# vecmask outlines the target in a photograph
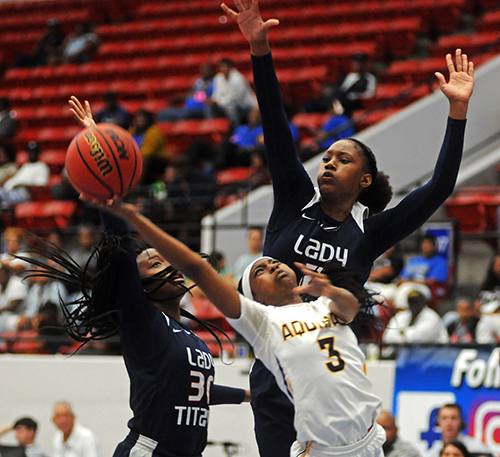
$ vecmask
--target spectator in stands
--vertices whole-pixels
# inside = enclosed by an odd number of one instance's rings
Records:
[[[465,298],[461,298],[457,300],[455,307],[458,317],[458,319],[450,323],[447,327],[449,337],[449,341],[451,344],[464,343],[474,343],[476,340],[476,330],[479,319],[476,314],[476,308],[474,303],[469,299]]]
[[[398,312],[395,316],[391,318],[383,335],[383,342],[386,344],[401,344],[408,343],[412,344],[433,343],[448,343],[448,336],[446,330],[443,325],[440,317],[435,311],[428,307],[431,297],[431,293],[428,287],[422,284],[414,283],[412,289],[409,291],[407,299],[409,309]]]
[[[100,446],[94,433],[90,430],[76,423],[75,422],[75,415],[70,404],[66,402],[59,402],[54,405],[53,421],[57,428],[59,429],[54,436],[53,441],[53,457],[65,457],[69,456],[74,457],[78,456],[93,457],[100,457],[101,453]]]
[[[257,106],[257,101],[254,93],[245,77],[235,68],[233,63],[230,59],[224,58],[219,63],[219,71],[214,79],[214,88],[212,96],[208,101],[210,108],[209,112],[211,117],[215,117],[224,116],[231,120],[233,128],[245,122],[250,111]]]
[[[94,227],[84,224],[77,228],[76,246],[69,250],[69,254],[81,268],[85,267],[90,258],[97,241]],[[90,261],[88,266],[91,271],[96,267],[96,260],[94,256]]]
[[[29,186],[43,186],[48,185],[50,174],[50,169],[48,165],[39,159],[40,151],[40,146],[34,141],[28,143],[26,150],[28,154],[28,162],[24,163],[10,179],[8,179],[0,189],[0,201],[5,206],[14,205],[18,203],[30,200],[31,197],[29,191]]]
[[[387,457],[421,457],[420,452],[410,443],[402,440],[398,435],[398,429],[393,415],[387,411],[383,410],[380,414],[376,421],[380,425],[385,429],[387,438],[383,446],[384,456]]]
[[[0,144],[0,186],[3,186],[6,180],[7,180],[15,174],[19,166],[16,163],[16,151],[14,146],[10,144],[6,143],[7,144]]]
[[[24,310],[24,303],[27,296],[27,286],[20,277],[14,275],[11,269],[4,265],[0,264],[0,335],[6,331],[16,331],[21,315]]]
[[[464,444],[459,441],[452,441],[444,446],[439,455],[441,457],[473,457]],[[484,454],[480,457],[486,457]]]
[[[334,99],[329,110],[330,117],[326,121],[319,129],[313,132],[313,139],[303,145],[299,152],[299,157],[301,161],[305,161],[317,154],[329,148],[333,142],[337,141],[343,138],[351,137],[355,134],[355,130],[350,119],[345,113],[344,108],[339,100]]]
[[[424,457],[439,457],[444,446],[452,442],[457,441],[463,444],[470,453],[484,453],[490,456],[497,455],[487,448],[488,447],[480,441],[472,437],[465,434],[466,425],[463,419],[461,407],[457,404],[447,404],[439,408],[437,419],[437,426],[441,428],[442,438],[434,442],[424,455]]]
[[[322,89],[321,95],[317,98],[306,101],[304,108],[306,112],[326,112],[330,109],[332,102],[336,99],[340,101],[345,111],[346,116],[351,117],[354,111],[362,107],[361,100],[371,98],[375,93],[377,81],[374,75],[370,73],[368,68],[369,58],[367,54],[362,52],[358,52],[353,56],[351,64],[351,72],[344,76],[335,84],[328,83]]]
[[[476,328],[476,342],[479,344],[484,344],[497,345],[500,341],[500,301],[495,300],[481,306],[481,310],[482,314]]]
[[[333,94],[333,98],[339,100],[342,104],[345,110],[346,116],[351,116],[355,110],[362,108],[361,100],[371,98],[375,93],[377,83],[375,76],[369,72],[369,57],[366,53],[358,52],[353,56],[351,64],[351,70],[338,84]]]
[[[436,284],[445,285],[448,279],[448,267],[446,259],[438,253],[436,237],[432,233],[427,233],[422,236],[420,243],[420,247],[421,255],[415,256],[409,259],[401,272],[400,281],[414,281],[423,283],[431,287]]]
[[[228,264],[225,256],[222,252],[218,251],[213,251],[210,255],[210,257],[214,263],[214,266],[218,272],[220,276],[227,278],[233,284],[233,275],[231,270]]]
[[[500,288],[500,253],[496,253],[489,267],[485,278],[481,288],[482,291],[493,291],[498,288]]]
[[[377,283],[388,284],[395,280],[399,275],[403,269],[404,261],[401,252],[400,244],[396,244],[390,248],[378,258],[374,262],[368,281]]]
[[[40,306],[38,314],[31,320],[32,330],[38,333],[38,340],[40,341],[42,350],[49,354],[57,354],[63,346],[71,346],[72,342],[64,330],[62,324],[61,307],[59,303],[48,301]]]
[[[66,302],[68,295],[67,289],[64,284],[46,276],[39,276],[33,275],[25,280],[29,285],[27,296],[25,302],[23,315],[18,324],[18,329],[29,330],[38,326],[33,324],[39,320],[39,311],[48,301],[59,305],[61,301]],[[30,268],[36,272],[46,271],[40,266],[34,266]]]
[[[14,257],[17,255],[21,255],[26,257],[30,257],[29,253],[26,252],[26,233],[24,229],[16,226],[10,226],[5,229],[3,239],[5,246],[5,250],[0,255],[0,264],[8,267],[13,273],[22,277],[24,276],[24,272],[29,268],[29,263],[21,259]]]
[[[108,123],[115,124],[127,130],[128,130],[130,122],[130,114],[128,110],[118,103],[117,93],[109,91],[104,94],[103,99],[105,107],[98,111],[94,117],[95,123]]]
[[[136,141],[140,149],[143,160],[143,168],[141,180],[141,184],[145,185],[150,184],[160,178],[163,171],[171,159],[167,144],[167,140],[161,129],[155,122],[155,118],[153,113],[144,109],[140,109],[134,115],[130,132]]]
[[[189,92],[186,96],[173,98],[169,101],[171,106],[165,109],[158,111],[156,116],[159,122],[172,122],[185,119],[201,119],[207,116],[208,105],[205,103],[212,97],[214,86],[214,78],[216,71],[215,65],[209,61],[200,66],[200,75],[195,81]],[[180,103],[182,100],[184,105],[180,107],[175,105]]]
[[[17,123],[12,113],[9,99],[6,97],[0,97],[0,144],[10,143],[8,142],[15,136],[17,128]]]
[[[88,22],[80,22],[76,27],[74,32],[68,35],[65,39],[60,60],[63,63],[76,63],[80,64],[90,61],[100,46],[100,39],[93,31],[93,26]]]
[[[168,196],[164,203],[164,208],[163,212],[166,216],[168,221],[180,224],[176,236],[195,250],[199,250],[200,224],[202,218],[214,210],[215,194],[217,187],[217,183],[213,174],[198,166],[191,164],[187,156],[181,156],[176,162],[165,169],[164,180]]]
[[[55,18],[47,19],[46,27],[39,40],[36,44],[31,54],[27,55],[20,55],[16,60],[16,67],[36,67],[56,63],[60,57],[65,37],[59,20]]]
[[[0,428],[0,437],[10,431],[14,431],[15,437],[19,445],[23,447],[26,455],[26,457],[48,457],[39,446],[35,444],[35,439],[38,425],[37,422],[30,417],[22,417],[14,422],[14,424],[10,424],[4,427]]]
[[[232,135],[224,140],[220,146],[220,155],[215,168],[222,169],[233,167],[249,166],[251,154],[255,151],[263,151],[263,136],[262,123],[259,108],[255,106],[248,115],[248,121],[244,124],[237,126],[234,130]]]
[[[248,228],[247,235],[247,239],[248,253],[242,254],[237,258],[232,268],[234,277],[237,282],[240,279],[246,267],[257,258],[262,257],[264,242],[264,232],[262,228],[254,226]]]

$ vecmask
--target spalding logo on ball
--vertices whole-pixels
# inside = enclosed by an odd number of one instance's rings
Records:
[[[123,197],[133,188],[137,185],[142,171],[142,157],[137,144],[129,132],[116,125],[101,123],[83,130],[76,135],[68,147],[66,158],[66,169],[69,181],[79,193],[84,193],[97,199],[104,200],[109,199],[116,195]]]

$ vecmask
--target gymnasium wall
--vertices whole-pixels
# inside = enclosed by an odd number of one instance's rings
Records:
[[[128,406],[129,383],[122,357],[78,356],[70,357],[60,356],[0,355],[0,428],[23,416],[31,416],[39,422],[38,443],[50,455],[52,449],[52,437],[56,429],[51,420],[53,404],[57,401],[64,400],[71,403],[79,423],[95,431],[101,441],[104,457],[111,456],[115,447],[128,433],[126,425],[132,414]],[[249,404],[238,405],[216,406],[210,410],[209,440],[216,444],[207,447],[203,457],[213,457],[226,455],[220,443],[237,443],[238,455],[257,456],[257,449],[253,433],[253,417]],[[368,375],[374,386],[374,391],[382,398],[385,408],[392,409],[395,363],[390,361],[378,362],[368,362]],[[225,365],[216,359],[216,383],[248,389],[248,373],[252,359],[235,359],[231,365]],[[16,444],[12,433],[1,440],[2,444]]]

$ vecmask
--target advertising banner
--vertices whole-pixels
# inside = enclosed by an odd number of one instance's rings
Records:
[[[484,442],[500,456],[500,348],[483,347],[473,348],[447,347],[414,347],[402,349],[398,357],[396,370],[394,396],[394,408],[401,438],[414,444],[423,452],[432,446],[433,442],[441,437],[440,431],[436,424],[437,411],[443,404],[456,403],[462,407],[466,428],[463,432]]]

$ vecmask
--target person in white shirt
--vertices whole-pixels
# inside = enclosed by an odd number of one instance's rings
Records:
[[[439,314],[427,306],[431,298],[431,293],[429,288],[422,284],[414,283],[407,294],[408,310],[401,311],[391,318],[383,335],[383,342],[386,344],[400,344],[411,343],[415,344],[430,343],[448,343],[448,335],[439,315]]]
[[[22,165],[12,177],[6,181],[4,185],[0,190],[0,200],[5,204],[15,204],[30,200],[29,186],[44,186],[48,184],[50,175],[50,169],[47,164],[39,160],[40,148],[38,144],[32,141],[28,143],[26,150],[28,154],[28,162]]]
[[[75,423],[75,416],[69,403],[65,402],[59,402],[54,405],[53,421],[57,428],[59,429],[54,436],[53,441],[53,457],[101,457],[100,445],[94,433],[90,430],[80,425]]]
[[[463,420],[461,407],[457,404],[446,404],[439,409],[437,419],[437,425],[441,428],[442,434],[442,439],[434,442],[424,455],[424,457],[439,457],[441,451],[445,445],[451,442],[458,441],[465,445],[465,446],[470,453],[483,453],[488,456],[493,456],[497,455],[482,442],[462,432],[467,427]]]
[[[6,331],[16,331],[18,323],[24,310],[25,302],[27,295],[27,286],[20,277],[14,275],[12,271],[9,267],[0,264],[0,334]]]
[[[242,74],[235,68],[233,63],[230,59],[224,58],[219,63],[219,68],[220,72],[214,77],[214,91],[209,101],[208,99],[210,116],[215,117],[221,110],[223,115],[231,120],[233,128],[243,123],[251,110],[257,106],[257,100],[255,95],[248,82]]]

